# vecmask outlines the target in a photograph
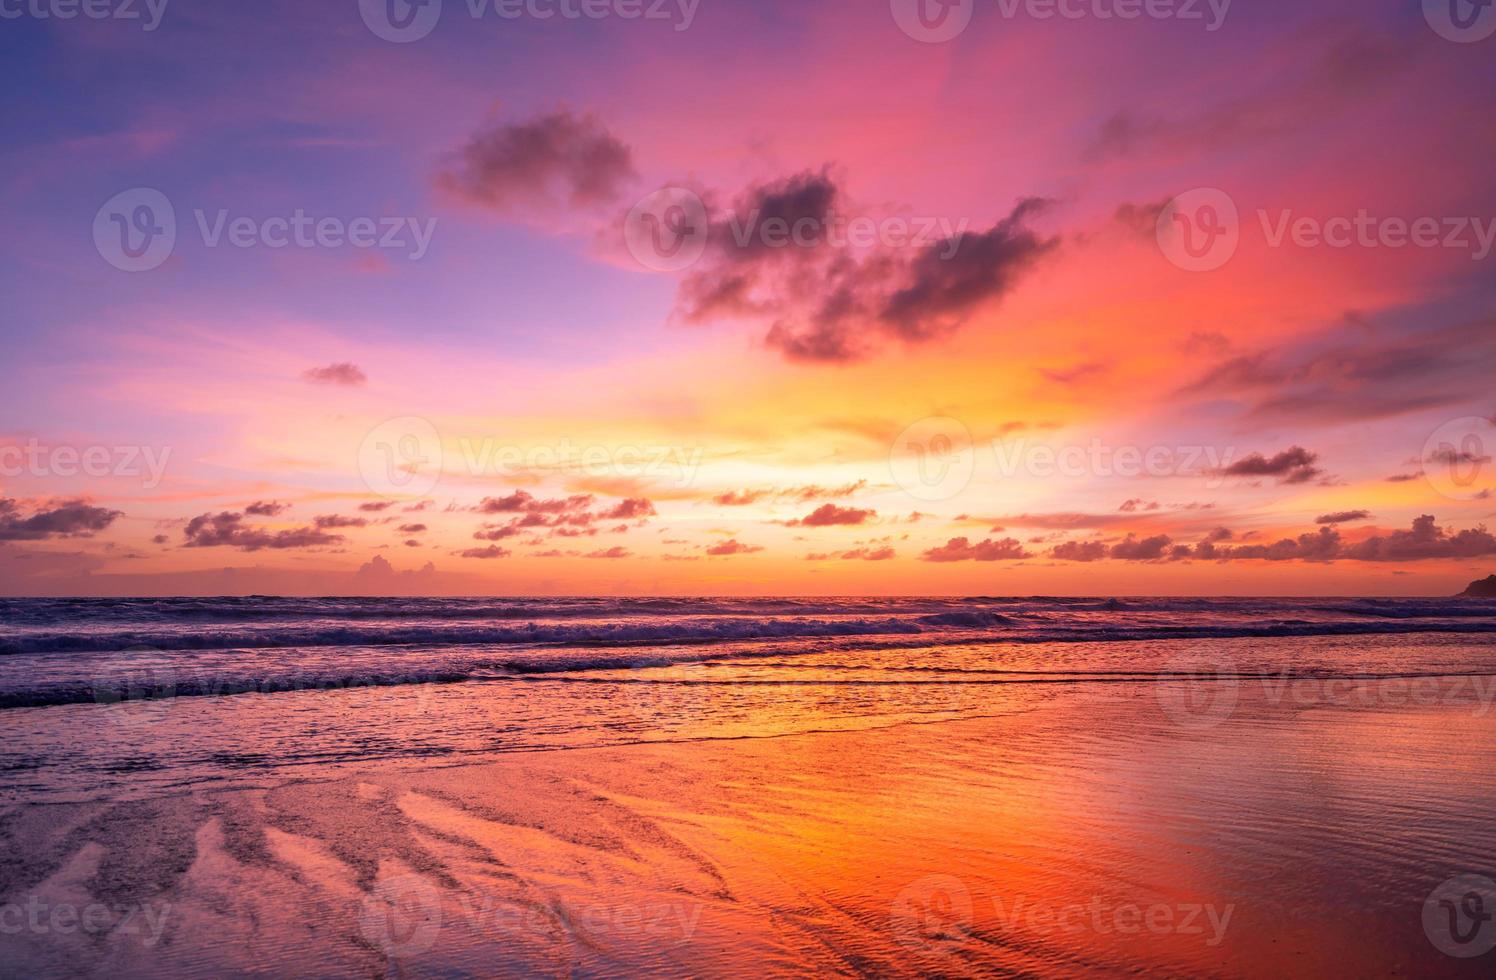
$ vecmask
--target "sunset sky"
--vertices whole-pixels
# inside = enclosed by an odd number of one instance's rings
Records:
[[[918,9],[903,1],[643,0],[534,0],[475,18],[468,2],[138,0],[138,17],[38,17],[47,0],[23,0],[0,20],[0,188],[5,399],[0,402],[0,592],[11,594],[1446,594],[1496,570],[1496,217],[1496,37],[1463,36],[1413,0],[1199,2],[1197,16],[1116,17],[1114,0],[1071,2],[1072,18],[1010,0]]]

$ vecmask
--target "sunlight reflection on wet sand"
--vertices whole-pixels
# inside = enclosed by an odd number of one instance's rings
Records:
[[[438,769],[371,767],[345,779],[123,802],[16,808],[7,815],[7,902],[23,894],[53,906],[133,905],[161,914],[161,932],[23,931],[3,937],[10,969],[31,973],[71,962],[87,973],[202,976],[258,970],[353,974],[704,974],[841,972],[963,975],[1007,971],[1058,976],[1139,970],[1170,975],[1486,975],[1482,957],[1461,961],[1436,950],[1422,920],[1425,896],[1454,873],[1488,872],[1495,847],[1492,718],[1475,704],[1275,698],[1244,686],[1228,715],[1188,727],[1155,710],[1152,685],[1114,685],[1099,693],[996,708],[990,718],[850,732],[516,754],[486,764]]]

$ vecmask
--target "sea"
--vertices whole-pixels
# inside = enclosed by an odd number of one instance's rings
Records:
[[[942,598],[250,598],[0,599],[0,800],[14,802],[120,799],[209,787],[253,786],[373,764],[453,765],[513,752],[852,730],[993,716],[1051,702],[1130,698],[1140,716],[1193,733],[1224,724],[1241,703],[1366,706],[1456,704],[1484,716],[1496,698],[1496,599],[946,597]]]

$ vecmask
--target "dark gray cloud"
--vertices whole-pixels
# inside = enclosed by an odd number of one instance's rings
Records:
[[[1151,203],[1137,204],[1129,202],[1119,206],[1114,213],[1113,220],[1135,234],[1150,239],[1156,235],[1158,221],[1170,203],[1171,198],[1165,198]]]
[[[776,488],[747,489],[716,494],[710,498],[713,503],[722,506],[746,506],[767,499],[808,503],[820,500],[834,500],[852,496],[867,488],[868,481],[863,479],[839,486],[824,486],[815,484]]]
[[[1328,513],[1317,517],[1315,523],[1321,525],[1330,525],[1368,520],[1371,516],[1369,511],[1362,509]]]
[[[21,541],[40,540],[57,537],[88,537],[108,528],[124,512],[93,506],[82,499],[55,501],[23,517],[19,502],[9,498],[0,498],[0,541]]]
[[[1272,477],[1284,484],[1301,484],[1321,475],[1322,471],[1314,465],[1318,459],[1317,454],[1296,445],[1267,458],[1262,453],[1252,453],[1220,470],[1221,475],[1239,477]]]
[[[1355,322],[1338,323],[1329,333],[1309,336],[1280,348],[1235,354],[1207,366],[1198,378],[1178,389],[1177,396],[1187,400],[1229,400],[1241,404],[1244,422],[1253,425],[1333,425],[1374,420],[1440,408],[1451,409],[1484,396],[1496,367],[1496,321],[1482,317],[1432,329],[1420,324],[1424,317],[1409,317],[1412,327],[1383,329],[1368,335],[1367,327]]]
[[[340,543],[345,540],[344,535],[328,533],[323,527],[305,527],[271,532],[244,523],[245,514],[233,512],[221,512],[217,514],[204,514],[190,520],[184,528],[185,547],[201,548],[212,547],[231,547],[246,551],[256,551],[264,549],[289,549],[319,547]]]
[[[726,318],[767,322],[766,343],[796,361],[843,362],[862,358],[886,338],[924,344],[959,329],[977,310],[1007,294],[1043,255],[1058,247],[1058,238],[1042,238],[1027,226],[1046,204],[1034,198],[1017,203],[1011,213],[983,232],[963,231],[923,237],[917,234],[899,248],[886,243],[855,254],[831,232],[840,222],[852,220],[836,180],[826,167],[754,186],[740,196],[728,213],[710,223],[707,255],[681,282],[676,312],[687,323],[703,323]],[[792,244],[775,244],[754,229],[789,228],[798,235]]]
[[[611,507],[595,510],[596,498],[590,494],[576,494],[559,498],[538,498],[525,490],[517,490],[507,496],[484,498],[475,509],[478,513],[490,515],[510,515],[508,521],[483,524],[473,536],[479,540],[497,541],[516,536],[527,531],[535,532],[547,528],[552,536],[568,537],[595,536],[599,531],[593,525],[602,521],[627,521],[644,522],[658,513],[650,499],[639,497],[623,499]]]
[[[635,520],[647,517],[657,516],[657,511],[651,501],[645,498],[626,498],[615,506],[599,514],[600,519],[613,520]]]
[[[487,514],[512,513],[565,514],[586,511],[596,499],[591,494],[576,494],[564,498],[540,499],[523,490],[517,490],[507,496],[484,498],[477,507],[478,512]]]
[[[814,561],[844,560],[879,561],[891,560],[897,556],[894,548],[887,545],[879,547],[861,547],[840,552],[822,553],[813,553],[805,556],[805,560]]]
[[[368,519],[341,515],[322,515],[314,518],[313,523],[316,528],[324,530],[346,528],[359,528],[366,527],[369,523]]]
[[[1415,519],[1409,531],[1395,531],[1385,536],[1379,535],[1353,545],[1343,546],[1340,557],[1364,561],[1399,561],[1447,558],[1467,559],[1488,557],[1496,553],[1496,539],[1482,526],[1472,529],[1451,533],[1435,524],[1435,518],[1428,514]]]
[[[984,233],[962,233],[952,241],[938,243],[917,254],[911,266],[908,284],[893,293],[879,314],[879,320],[890,325],[905,340],[927,340],[957,328],[963,319],[984,303],[1005,295],[1041,256],[1058,247],[1058,239],[1043,239],[1026,227],[1026,222],[1047,207],[1047,202],[1029,198],[1016,205],[1010,214]],[[945,258],[948,245],[955,250],[951,258]]]
[[[1244,560],[1328,562],[1341,560],[1383,562],[1487,558],[1496,554],[1496,538],[1483,526],[1456,532],[1438,526],[1432,515],[1423,515],[1414,520],[1410,529],[1375,535],[1359,542],[1346,542],[1336,527],[1327,525],[1318,530],[1272,543],[1219,547],[1208,539],[1179,557],[1224,561]]]
[[[927,550],[920,556],[923,561],[941,563],[972,561],[984,562],[1027,559],[1033,556],[1014,538],[988,539],[972,544],[967,537],[950,538],[945,545]]]
[[[730,539],[706,549],[706,554],[712,556],[727,556],[759,552],[764,551],[763,547],[750,545],[739,542],[735,539]]]
[[[310,369],[303,373],[303,378],[311,383],[354,387],[366,384],[368,379],[364,372],[354,363],[343,362]]]
[[[830,503],[826,503],[817,508],[805,517],[787,522],[787,526],[803,526],[812,527],[862,525],[876,517],[876,511],[869,509],[843,507]]]
[[[1326,42],[1317,57],[1306,57],[1290,72],[1273,73],[1274,84],[1192,111],[1186,115],[1149,115],[1129,107],[1108,116],[1084,154],[1087,161],[1101,161],[1149,152],[1194,155],[1228,146],[1283,137],[1338,115],[1349,100],[1392,81],[1412,63],[1419,46],[1408,38],[1378,35],[1354,28]]]
[[[465,146],[452,155],[437,177],[438,186],[467,202],[508,215],[564,207],[587,209],[617,201],[625,185],[636,176],[630,148],[614,136],[592,114],[578,115],[565,108],[521,122],[497,124],[476,132]]]
[[[459,557],[473,559],[494,559],[506,557],[512,553],[508,550],[497,545],[490,545],[483,548],[477,548],[464,550],[457,553]]]
[[[1465,450],[1457,450],[1449,446],[1444,446],[1430,452],[1424,462],[1453,469],[1471,467],[1477,467],[1492,462],[1492,457],[1487,454]]]
[[[1050,552],[1050,556],[1054,559],[1087,563],[1097,561],[1107,557],[1109,547],[1102,541],[1095,540],[1091,541],[1077,541],[1065,542],[1055,546]]]
[[[771,495],[773,491],[765,490],[746,490],[742,491],[729,491],[712,496],[710,501],[720,506],[747,506],[755,503]]]
[[[1140,561],[1154,561],[1162,558],[1172,542],[1171,537],[1162,534],[1148,537],[1140,540],[1130,533],[1124,540],[1113,545],[1108,553],[1110,557],[1117,560]]]

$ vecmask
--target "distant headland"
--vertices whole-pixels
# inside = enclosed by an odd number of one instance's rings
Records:
[[[1477,580],[1471,583],[1461,595],[1467,597],[1496,598],[1496,573],[1482,580]]]

